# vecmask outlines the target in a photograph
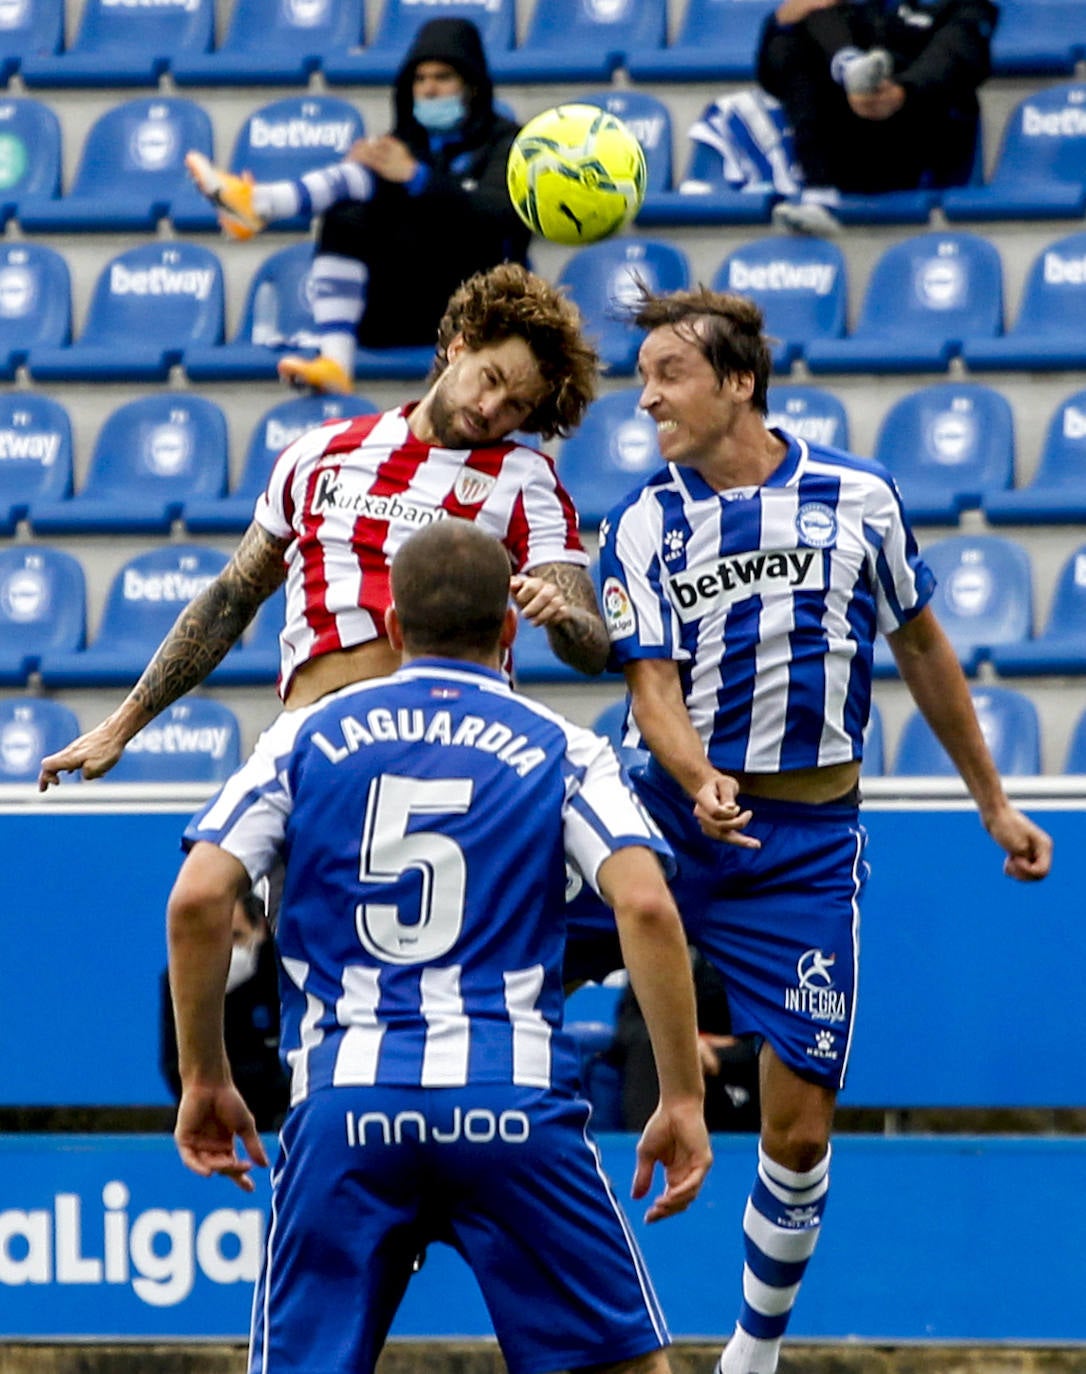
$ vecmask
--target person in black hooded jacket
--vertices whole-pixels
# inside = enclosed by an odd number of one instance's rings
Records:
[[[529,232],[514,211],[505,184],[506,160],[519,125],[495,112],[492,81],[478,28],[467,19],[437,18],[421,26],[398,73],[393,92],[394,124],[390,133],[355,142],[347,160],[290,182],[260,183],[222,171],[196,152],[185,160],[198,187],[219,206],[221,226],[234,238],[248,238],[272,221],[308,212],[323,215],[311,277],[314,315],[322,339],[318,358],[284,356],[278,367],[284,380],[321,391],[351,391],[356,342],[370,348],[432,344],[449,297],[465,279],[507,260],[527,265]]]

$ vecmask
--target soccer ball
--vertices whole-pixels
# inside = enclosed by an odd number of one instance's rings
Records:
[[[572,245],[589,244],[615,233],[632,220],[643,202],[646,184],[646,164],[642,147],[621,119],[593,105],[568,104],[548,109],[528,122],[514,140],[507,163],[507,183],[510,197],[519,216],[534,232],[553,242]]]

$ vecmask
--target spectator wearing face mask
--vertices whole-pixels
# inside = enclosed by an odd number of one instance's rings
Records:
[[[272,222],[307,213],[323,216],[311,277],[314,316],[322,339],[317,358],[283,357],[278,368],[283,380],[322,392],[346,393],[352,389],[356,347],[430,346],[449,297],[465,279],[507,260],[527,265],[528,231],[515,213],[506,188],[505,165],[518,125],[495,112],[492,81],[478,28],[466,19],[438,18],[421,26],[398,74],[393,91],[393,127],[389,133],[356,141],[346,160],[292,181],[261,183],[217,169],[200,153],[190,153],[186,162],[199,189],[219,207],[222,227],[229,236],[247,239]]]
[[[277,1129],[289,1104],[289,1084],[279,1061],[279,995],[276,957],[262,899],[251,892],[235,904],[232,925],[233,940],[226,989],[224,1020],[225,1040],[234,1081],[262,1132]],[[181,1087],[173,1007],[167,974],[162,973],[161,990],[160,1069],[176,1101],[180,1101]]]

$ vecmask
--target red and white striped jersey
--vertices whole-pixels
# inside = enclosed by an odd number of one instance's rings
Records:
[[[412,405],[383,413],[328,422],[302,435],[280,453],[253,518],[274,537],[292,541],[287,549],[286,614],[280,641],[280,694],[285,697],[294,674],[306,661],[334,650],[353,647],[384,635],[384,614],[390,602],[390,560],[410,534],[437,519],[452,516],[474,521],[504,544],[518,573],[549,561],[587,565],[574,508],[547,455],[512,441],[475,449],[447,449],[426,444],[412,435],[406,422]]]

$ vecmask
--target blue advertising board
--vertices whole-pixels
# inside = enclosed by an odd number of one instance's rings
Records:
[[[1086,1055],[1052,1052],[1055,1047],[1086,1043],[1086,1006],[1079,986],[1086,963],[1086,931],[1077,856],[1086,850],[1086,809],[1051,809],[1035,813],[1056,837],[1056,862],[1049,880],[1031,887],[1003,877],[1001,856],[971,810],[934,806],[921,810],[867,809],[872,876],[863,900],[859,1010],[845,1104],[859,1106],[1074,1106],[1086,1103]],[[159,977],[166,961],[164,905],[181,859],[178,839],[192,807],[136,807],[88,814],[47,805],[0,812],[0,871],[4,876],[0,915],[0,1105],[167,1105],[170,1100],[157,1063]]]
[[[794,1339],[1049,1343],[1086,1342],[1086,1307],[1081,1298],[1081,1239],[1086,1230],[1086,1140],[842,1137],[834,1146],[833,1185],[825,1230],[792,1321]],[[256,1194],[247,1196],[223,1179],[201,1180],[181,1167],[169,1136],[153,1137],[10,1137],[0,1141],[0,1308],[8,1339],[172,1339],[239,1338],[247,1334],[253,1281],[258,1269],[268,1200],[267,1172],[259,1171]],[[699,1200],[683,1215],[649,1227],[640,1222],[644,1204],[627,1207],[674,1336],[722,1340],[734,1322],[742,1261],[741,1217],[756,1158],[753,1136],[716,1137],[714,1167]],[[391,1334],[408,1338],[486,1337],[492,1332],[478,1287],[463,1262],[448,1248],[436,1244],[412,1282]],[[604,1136],[602,1159],[622,1198],[635,1170],[633,1137]]]

